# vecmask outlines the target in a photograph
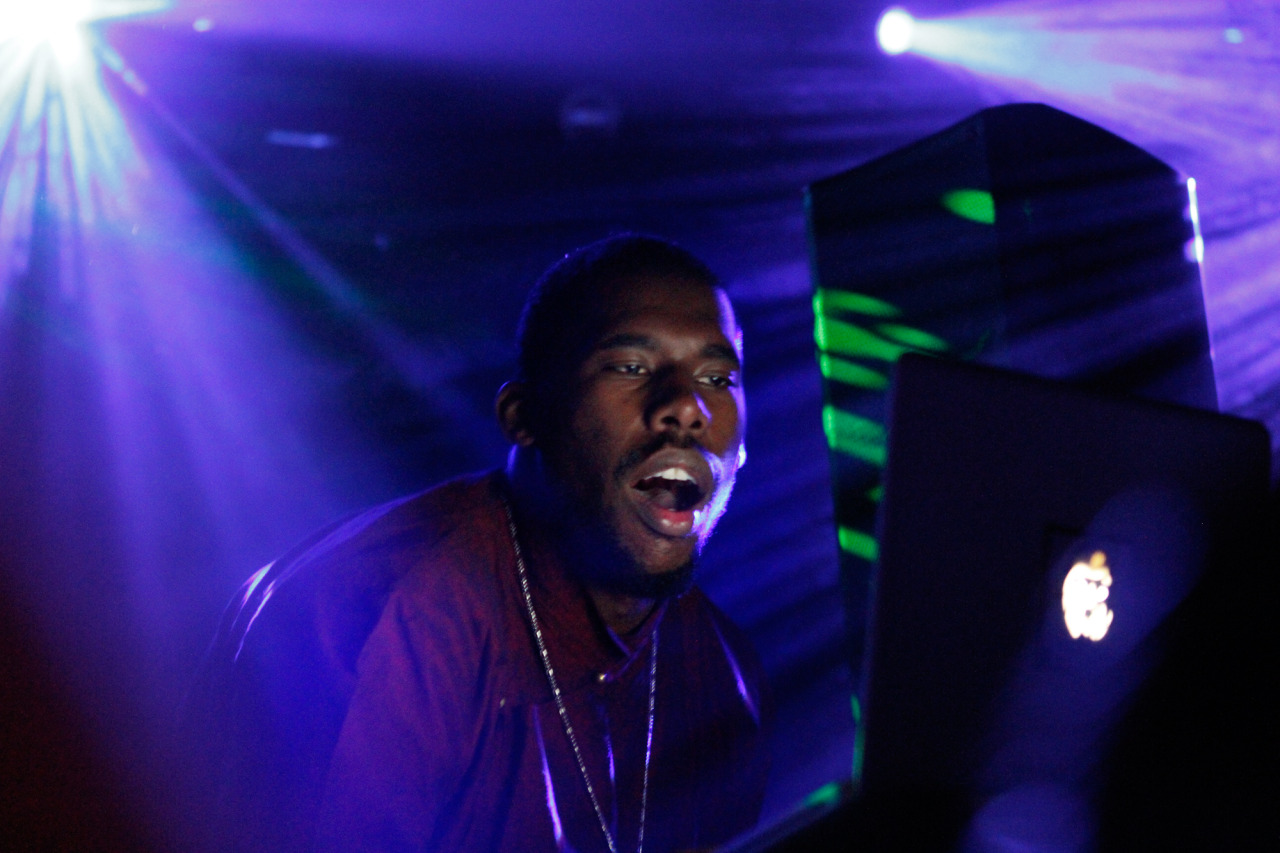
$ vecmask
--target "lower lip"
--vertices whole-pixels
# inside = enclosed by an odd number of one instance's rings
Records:
[[[648,499],[643,493],[635,495],[637,508],[648,526],[659,534],[672,537],[687,537],[693,530],[696,512],[692,509],[680,511],[666,509],[657,505]]]

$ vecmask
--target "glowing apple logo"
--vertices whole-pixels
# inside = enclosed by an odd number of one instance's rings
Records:
[[[1087,563],[1082,561],[1075,563],[1067,574],[1062,587],[1062,608],[1067,629],[1073,639],[1084,637],[1096,642],[1104,638],[1114,618],[1114,611],[1109,610],[1106,603],[1112,583],[1112,577],[1105,553],[1098,551],[1093,553]]]

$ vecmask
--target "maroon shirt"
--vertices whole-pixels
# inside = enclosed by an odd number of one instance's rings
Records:
[[[221,799],[224,820],[238,826],[237,842],[257,849],[263,842],[306,849],[316,828],[319,848],[337,850],[604,851],[607,844],[561,722],[530,629],[501,498],[504,480],[495,475],[452,483],[363,515],[271,567],[247,593],[222,644],[238,647],[226,690],[240,698],[228,712],[248,722],[238,727],[252,742],[229,749],[240,765]],[[621,850],[636,849],[647,730],[650,643],[658,641],[656,704],[644,849],[658,852],[719,844],[754,825],[763,796],[766,768],[764,681],[756,658],[736,628],[696,588],[664,604],[632,635],[620,639],[602,624],[582,589],[527,522],[519,527],[535,607],[592,785]]]

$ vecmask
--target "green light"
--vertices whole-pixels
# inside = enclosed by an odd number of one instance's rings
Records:
[[[813,791],[804,799],[803,806],[808,809],[817,806],[830,806],[836,804],[841,798],[842,785],[838,782],[830,782]]]
[[[992,195],[988,191],[973,189],[956,189],[944,194],[941,201],[944,208],[961,218],[987,225],[993,225],[996,220],[995,202]]]
[[[829,445],[834,450],[845,453],[883,468],[886,455],[886,437],[883,425],[871,419],[840,410],[832,406],[825,406],[823,410],[823,421]]]
[[[928,332],[912,327],[896,324],[881,324],[875,327],[875,331],[885,338],[918,350],[930,352],[946,352],[950,347],[945,340]]]
[[[814,298],[814,313],[818,316],[829,314],[835,311],[842,311],[883,318],[894,318],[900,316],[901,310],[891,304],[867,295],[841,290],[817,289]]]
[[[850,356],[878,359],[891,362],[895,361],[911,348],[890,342],[861,327],[845,322],[817,315],[815,325],[815,339],[820,350]]]
[[[829,379],[862,388],[873,390],[885,390],[889,383],[888,377],[884,374],[847,360],[825,355],[819,355],[819,364],[822,374]]]
[[[838,529],[838,541],[841,549],[846,552],[870,562],[876,561],[878,557],[878,545],[874,537],[868,533],[841,526]]]

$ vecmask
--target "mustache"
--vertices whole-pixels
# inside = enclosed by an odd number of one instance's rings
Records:
[[[644,462],[653,455],[662,450],[670,448],[681,450],[694,449],[702,451],[702,446],[697,440],[687,435],[682,437],[669,434],[660,434],[654,436],[638,447],[626,453],[619,462],[614,471],[615,477],[621,478],[629,471]]]

